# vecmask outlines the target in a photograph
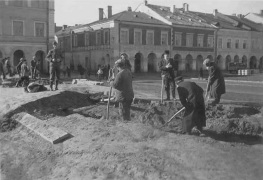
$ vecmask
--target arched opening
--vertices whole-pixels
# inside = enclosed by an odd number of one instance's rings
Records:
[[[174,61],[176,66],[177,64],[177,72],[179,70],[183,70],[184,68],[183,69],[183,64],[181,55],[177,54],[174,56]]]
[[[18,64],[20,60],[20,59],[24,57],[24,52],[21,50],[16,50],[14,53],[14,57],[13,64],[15,68]]]
[[[252,56],[250,59],[250,61],[249,65],[250,69],[256,69],[257,67],[257,60],[255,56]]]
[[[38,62],[39,62],[39,66],[38,64],[39,67],[38,67],[40,72],[40,73],[44,73],[44,61],[45,57],[44,56],[44,52],[40,50],[41,51],[37,51],[35,55],[37,63]]]
[[[137,53],[135,56],[134,65],[134,72],[136,73],[141,72],[141,66],[142,58],[142,54],[141,53]]]
[[[106,54],[106,61],[105,61],[107,65],[110,65],[110,55],[108,54]]]
[[[213,56],[211,55],[209,55],[206,57],[212,61],[214,60]]]
[[[193,58],[189,53],[186,57],[185,71],[187,72],[192,71],[193,67]]]
[[[150,53],[148,56],[148,72],[156,72],[157,71],[156,67],[155,63],[156,65],[156,59],[157,59],[155,54],[154,53]]]
[[[198,55],[196,59],[196,70],[199,71],[202,66],[203,69],[203,59],[202,55]]]
[[[261,72],[263,69],[263,55],[260,59],[259,64],[259,68]]]
[[[223,61],[223,57],[220,55],[218,55],[216,59],[216,63],[219,68],[223,70],[224,67],[222,66],[224,65]]]
[[[242,62],[244,65],[245,63],[247,68],[247,59],[247,58],[248,57],[244,56],[242,58]]]
[[[231,61],[231,56],[229,55],[226,56],[225,65],[225,69],[228,70],[228,68],[229,70],[228,65]]]
[[[0,52],[0,59],[4,58],[3,57],[3,55],[1,51]]]
[[[239,62],[239,57],[240,56],[236,55],[234,57],[234,62],[238,62],[237,63]]]

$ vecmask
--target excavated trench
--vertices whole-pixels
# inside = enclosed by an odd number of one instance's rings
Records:
[[[107,103],[99,101],[103,98],[108,98],[102,93],[97,93],[83,92],[83,93],[72,91],[65,91],[60,94],[40,99],[23,105],[17,109],[5,115],[1,123],[1,131],[12,130],[17,126],[15,119],[21,113],[26,112],[42,120],[46,120],[57,116],[61,117],[76,113],[80,114],[86,117],[91,117],[97,119],[105,118],[106,116]],[[205,129],[207,135],[220,139],[217,135],[222,135],[223,138],[229,138],[230,135],[245,136],[249,137],[262,136],[263,130],[262,114],[259,107],[229,104],[222,104],[215,106],[206,106],[207,127]],[[131,108],[131,117],[132,121],[149,125],[167,132],[180,133],[181,131],[183,112],[179,114],[167,125],[163,126],[164,123],[168,121],[176,112],[182,108],[181,104],[178,102],[165,102],[163,105],[158,102],[152,102],[148,100],[138,100],[137,98]],[[110,103],[110,121],[121,121],[118,110],[114,103]]]

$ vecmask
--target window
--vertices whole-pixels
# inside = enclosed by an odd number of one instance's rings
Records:
[[[212,36],[208,36],[207,47],[214,47],[214,37]]]
[[[134,32],[134,43],[135,45],[139,45],[142,44],[142,31],[137,29],[135,29]]]
[[[236,40],[235,43],[235,48],[238,49],[239,47],[239,40]]]
[[[223,42],[222,38],[219,38],[218,41],[218,48],[221,49],[223,48]]]
[[[96,34],[96,45],[101,45],[101,32],[99,30]]]
[[[181,46],[182,44],[182,33],[177,32],[176,31],[174,36],[175,38],[174,45],[177,46]]]
[[[243,40],[243,49],[247,49],[247,40]]]
[[[227,42],[227,48],[231,48],[231,39],[228,39]]]
[[[23,36],[24,34],[24,26],[23,28],[24,24],[23,26],[24,22],[22,21],[13,21],[13,35],[18,36]]]
[[[168,32],[161,32],[161,45],[168,45]]]
[[[104,31],[104,44],[108,45],[109,43],[109,30],[105,30],[107,31]]]
[[[44,34],[45,24],[40,22],[35,22],[35,36],[38,37],[44,37],[44,36],[45,32]]]
[[[87,31],[85,34],[85,46],[89,46],[89,33]]]
[[[186,46],[189,47],[193,47],[193,34],[187,34],[186,37]]]
[[[75,43],[73,45],[76,47],[78,43],[77,38],[77,34],[75,34],[73,38],[75,40],[73,42]]]
[[[121,29],[120,36],[120,43],[123,44],[129,44],[129,30],[127,29]]]
[[[146,36],[146,44],[149,45],[154,45],[154,31],[147,31]]]
[[[204,35],[198,35],[197,40],[197,47],[203,47],[203,45]]]

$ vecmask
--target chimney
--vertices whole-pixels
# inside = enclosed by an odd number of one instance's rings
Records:
[[[108,6],[108,18],[112,17],[112,6]]]
[[[241,19],[242,17],[243,19],[243,15],[242,14],[238,14],[237,17]]]
[[[148,3],[147,0],[145,0],[145,5],[149,4]]]
[[[213,14],[216,18],[217,16],[218,10],[216,9],[214,9]]]
[[[99,20],[102,20],[103,18],[103,8],[99,8]]]
[[[189,11],[189,5],[186,3],[184,3],[183,6],[183,8],[185,12]]]
[[[62,30],[65,30],[67,27],[67,25],[63,25]]]
[[[131,13],[132,9],[130,6],[129,6],[127,10],[128,11],[130,11]]]
[[[177,12],[176,11],[176,7],[177,6],[173,5],[173,13]]]

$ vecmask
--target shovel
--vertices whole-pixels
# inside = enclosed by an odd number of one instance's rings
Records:
[[[163,127],[169,123],[172,119],[185,109],[185,107],[182,108],[171,117],[162,127]]]
[[[161,103],[163,103],[163,96],[164,82],[164,76],[162,74],[162,80],[161,93]]]

